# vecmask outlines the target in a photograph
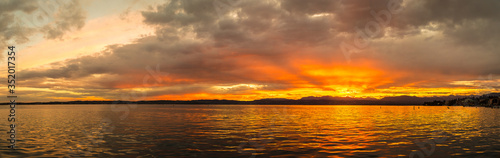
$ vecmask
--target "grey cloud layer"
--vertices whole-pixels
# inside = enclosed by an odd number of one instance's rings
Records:
[[[83,27],[86,18],[86,14],[79,3],[79,1],[45,1],[23,0],[0,0],[0,44],[1,48],[5,48],[7,43],[6,42],[10,40],[14,41],[17,45],[25,43],[29,41],[29,38],[38,33],[44,34],[47,39],[53,39],[62,37],[63,34],[74,29],[79,29]],[[52,4],[53,8],[41,8],[45,4]],[[44,22],[48,22],[47,24],[37,23],[39,21]],[[52,16],[52,11],[55,11],[55,17]],[[52,19],[52,21],[46,20],[48,19]]]
[[[60,3],[61,5],[59,7],[54,20],[53,24],[47,25],[42,28],[41,31],[45,33],[45,37],[49,39],[61,38],[64,34],[65,33],[74,29],[80,29],[84,26],[86,17],[86,13],[83,9],[79,2],[80,1],[69,1],[71,2],[64,3]]]
[[[4,49],[6,45],[6,41],[12,39],[18,42],[28,42],[28,37],[31,31],[27,29],[15,24],[18,23],[14,14],[15,11],[19,11],[27,13],[33,12],[37,8],[33,1],[25,0],[4,0],[0,2],[0,45]]]

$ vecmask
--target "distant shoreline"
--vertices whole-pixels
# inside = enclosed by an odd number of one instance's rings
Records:
[[[31,105],[54,104],[199,104],[222,105],[410,105],[439,106],[446,105],[445,100],[459,100],[463,98],[477,98],[493,96],[500,96],[499,92],[480,96],[456,96],[434,97],[420,97],[406,96],[386,97],[381,99],[369,98],[332,97],[328,96],[314,97],[312,96],[299,99],[271,98],[249,101],[227,100],[221,100],[215,99],[211,100],[207,99],[201,100],[152,100],[130,101],[116,100],[112,101],[108,100],[108,101],[103,100],[99,101],[60,101],[38,102],[17,102],[16,105]],[[8,102],[0,103],[0,105],[10,105],[9,101]]]
[[[202,100],[180,101],[166,100],[144,101],[78,101],[56,102],[19,102],[15,104],[20,105],[33,105],[56,104],[62,104],[60,105],[69,104],[195,104],[226,105],[421,105],[421,103],[407,102],[395,101],[373,100],[287,100],[279,99],[275,100],[271,99],[264,100],[245,101],[227,100]],[[9,103],[0,103],[0,105],[9,105]]]

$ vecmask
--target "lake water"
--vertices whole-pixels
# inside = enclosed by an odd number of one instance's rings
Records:
[[[8,149],[8,106],[1,106],[2,120],[0,124],[0,157],[154,157],[329,157],[483,157],[500,157],[500,109],[468,107],[386,106],[329,106],[293,105],[141,105],[134,106],[116,105],[18,105],[16,109],[16,127],[17,146],[16,150]]]

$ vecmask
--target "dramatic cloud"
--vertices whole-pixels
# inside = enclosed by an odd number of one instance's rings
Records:
[[[28,38],[33,30],[20,26],[19,21],[17,21],[15,14],[16,11],[20,11],[26,13],[30,13],[36,10],[36,2],[27,0],[8,0],[4,1],[0,1],[0,46],[5,49],[8,40],[13,40],[19,43],[28,41]]]
[[[68,83],[57,87],[83,96],[110,99],[120,99],[120,95],[111,95],[118,92],[148,93],[145,99],[255,99],[273,97],[298,98],[313,95],[353,96],[360,97],[379,97],[397,95],[412,95],[423,96],[461,94],[472,94],[498,91],[496,78],[484,82],[477,77],[493,74],[500,74],[498,46],[496,42],[500,40],[499,2],[452,0],[443,1],[399,0],[349,0],[341,1],[319,0],[254,1],[238,0],[231,1],[221,0],[172,0],[143,11],[144,23],[156,29],[155,35],[142,36],[131,43],[111,45],[104,50],[91,55],[76,57],[41,67],[21,71],[22,80],[32,87],[54,89],[58,82]],[[46,38],[58,38],[65,32],[83,27],[85,15],[76,1],[58,12],[56,22],[41,29],[46,31]],[[26,13],[34,9],[24,6]],[[356,52],[345,52],[346,47]]]
[[[59,0],[49,1],[14,0],[13,0],[2,0],[0,3],[0,47],[5,48],[9,45],[20,45],[29,42],[31,38],[38,34],[44,34],[46,39],[53,39],[62,37],[63,35],[71,30],[77,30],[83,27],[85,23],[86,14],[79,2],[80,1],[63,1]]]
[[[45,37],[49,39],[59,38],[63,36],[64,33],[69,31],[73,29],[80,29],[84,26],[86,17],[86,13],[85,12],[82,8],[79,2],[80,1],[72,1],[67,4],[63,4],[62,2],[58,8],[58,10],[55,14],[55,20],[51,23],[43,27],[41,31],[46,33]]]

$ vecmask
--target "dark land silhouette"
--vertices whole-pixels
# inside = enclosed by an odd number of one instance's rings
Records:
[[[276,98],[262,99],[250,101],[224,100],[153,100],[131,101],[124,101],[120,100],[110,101],[82,101],[78,100],[74,101],[61,101],[39,102],[18,102],[15,104],[22,105],[51,104],[214,104],[229,105],[227,104],[250,105],[445,105],[444,103],[448,100],[459,100],[462,98],[479,98],[485,96],[493,96],[491,95],[499,96],[500,93],[494,93],[481,96],[455,96],[433,97],[424,97],[404,96],[386,97],[381,99],[369,98],[334,97],[330,96],[314,97],[312,96],[294,100],[295,99]],[[9,101],[4,103],[0,103],[0,105],[10,105]]]

